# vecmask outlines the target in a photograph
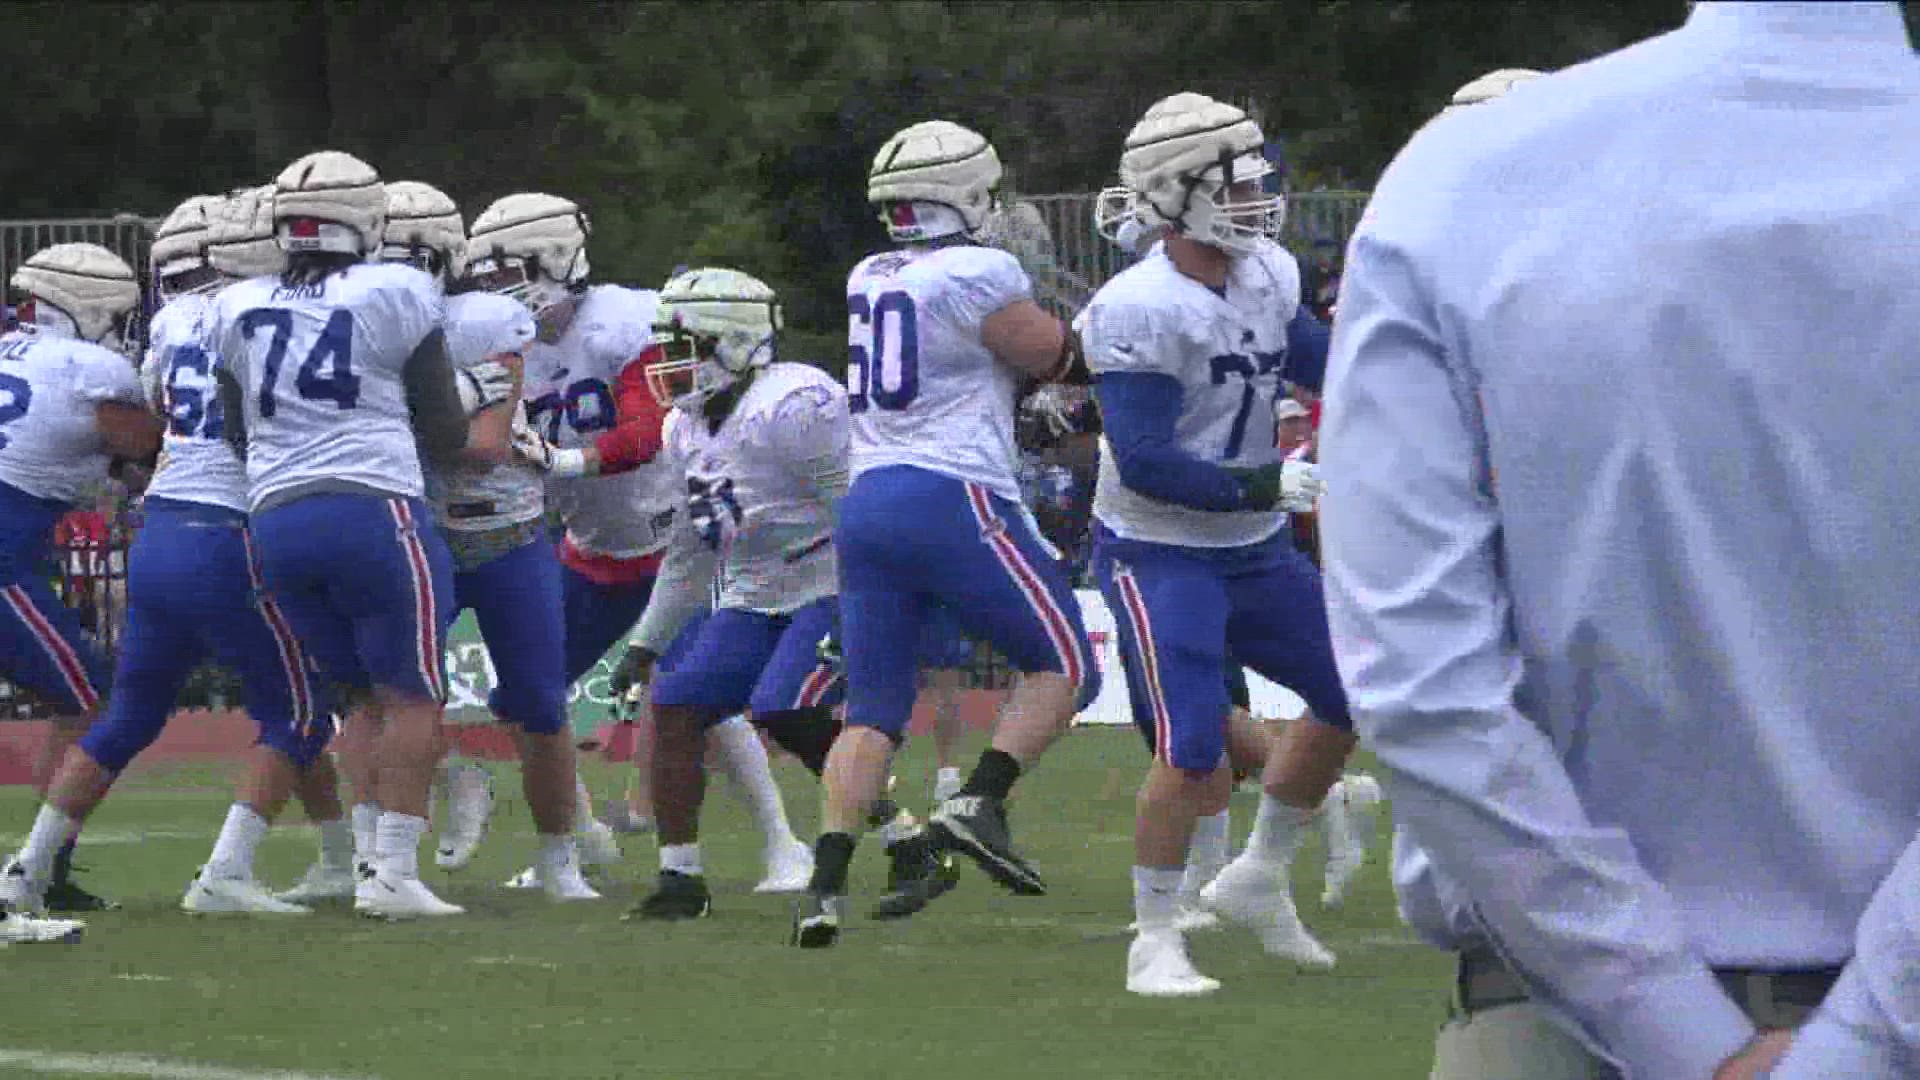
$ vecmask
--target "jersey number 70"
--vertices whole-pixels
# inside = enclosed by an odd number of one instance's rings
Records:
[[[352,372],[352,312],[337,309],[331,315],[296,373],[295,386],[300,397],[307,400],[331,400],[341,410],[354,409],[359,401],[360,378]],[[240,316],[239,327],[242,336],[250,341],[261,327],[269,328],[272,332],[256,397],[261,418],[272,418],[277,412],[276,384],[287,353],[293,326],[293,313],[286,309],[251,309]],[[330,364],[330,373],[322,375],[322,367]]]
[[[863,294],[849,294],[849,365],[847,377],[849,413],[857,414],[866,411],[870,404],[888,412],[907,409],[918,393],[918,342],[917,311],[911,294],[897,290],[882,293],[875,299]]]

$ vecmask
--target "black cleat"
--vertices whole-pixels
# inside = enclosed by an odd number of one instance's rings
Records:
[[[1000,800],[984,796],[961,794],[946,800],[933,814],[929,823],[936,849],[957,851],[968,856],[993,880],[1016,895],[1029,896],[1046,895],[1045,884],[1033,867],[1013,851],[1004,803]]]
[[[829,948],[837,942],[845,900],[843,896],[809,892],[796,904],[793,930],[790,939],[791,945],[805,949]]]
[[[661,870],[656,889],[622,917],[623,920],[674,921],[702,918],[711,913],[711,897],[703,876],[686,874],[671,870]]]
[[[889,869],[887,891],[874,907],[872,917],[878,920],[906,918],[921,911],[933,900],[951,890],[958,882],[958,868],[950,853],[933,851],[925,842],[917,843],[908,841],[894,845],[890,852],[892,862]]]
[[[50,885],[43,896],[45,911],[62,914],[100,912],[118,910],[121,905],[114,901],[91,893],[70,878]]]

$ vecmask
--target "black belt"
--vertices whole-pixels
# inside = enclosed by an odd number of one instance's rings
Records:
[[[1840,966],[1811,969],[1778,970],[1745,968],[1716,968],[1713,972],[1728,995],[1756,1022],[1768,1020],[1762,1015],[1780,1007],[1806,1011],[1818,1008],[1841,974]],[[1475,947],[1460,954],[1456,984],[1461,1011],[1468,1014],[1528,1001],[1528,990],[1491,949]]]

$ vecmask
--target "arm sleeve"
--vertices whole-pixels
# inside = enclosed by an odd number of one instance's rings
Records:
[[[406,362],[403,376],[408,404],[416,437],[427,454],[437,459],[456,453],[466,445],[468,422],[446,347],[444,333],[436,329],[426,335]]]
[[[679,524],[670,543],[631,643],[658,656],[664,654],[687,624],[711,606],[713,580],[717,559],[716,554],[700,541],[690,524],[684,506],[679,511]]]
[[[1123,484],[1132,490],[1159,500],[1206,511],[1233,511],[1243,507],[1244,497],[1242,484],[1223,468],[1181,450],[1175,437],[1175,427],[1182,405],[1183,392],[1179,381],[1170,375],[1150,372],[1110,372],[1096,378],[1095,392],[1108,440]]]
[[[1816,1080],[1844,1076],[1854,1080],[1893,1080],[1920,1075],[1920,986],[1913,974],[1920,971],[1920,838],[1915,838],[1873,898],[1859,923],[1853,957],[1821,1009],[1797,1032],[1791,1050],[1769,1075],[1773,1080]]]
[[[658,357],[658,347],[651,346],[624,366],[617,378],[614,389],[617,421],[615,427],[598,435],[594,443],[600,455],[600,476],[626,472],[654,459],[661,450],[666,407],[661,405],[647,386],[644,369]]]
[[[1523,664],[1510,627],[1511,597],[1498,558],[1500,515],[1486,461],[1484,423],[1468,374],[1451,366],[1426,285],[1406,253],[1363,230],[1357,235],[1330,366],[1324,446],[1328,492],[1322,507],[1327,603],[1336,656],[1361,734],[1383,763],[1396,816],[1439,871],[1472,899],[1471,916],[1537,1000],[1630,1077],[1707,1077],[1754,1035],[1753,1026],[1722,990],[1685,935],[1676,905],[1640,864],[1627,834],[1592,821],[1551,741],[1514,704]]]
[[[1287,327],[1288,352],[1284,375],[1286,380],[1319,394],[1324,382],[1331,339],[1331,329],[1316,317],[1306,305],[1300,305]]]

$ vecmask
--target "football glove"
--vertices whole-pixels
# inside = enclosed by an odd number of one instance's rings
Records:
[[[614,668],[609,678],[609,689],[616,700],[629,697],[629,692],[644,685],[650,681],[656,657],[652,651],[637,644],[629,644]]]
[[[1228,469],[1243,486],[1245,509],[1263,510],[1278,509],[1293,513],[1312,512],[1326,487],[1317,475],[1317,466],[1309,462],[1291,459],[1252,469]]]
[[[456,380],[463,408],[470,417],[491,406],[510,398],[515,390],[515,375],[509,367],[496,361],[486,360],[467,368],[456,370]]]
[[[569,478],[585,476],[588,472],[585,450],[576,448],[566,449],[557,447],[543,436],[527,427],[516,426],[512,433],[512,444],[518,456],[527,463],[554,477]]]
[[[816,648],[817,658],[821,664],[839,671],[845,662],[838,636],[838,631],[836,627],[820,640]]]

